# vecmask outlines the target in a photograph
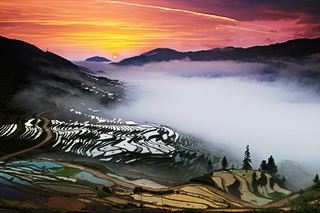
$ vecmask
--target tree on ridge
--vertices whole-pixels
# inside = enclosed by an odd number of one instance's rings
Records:
[[[252,162],[250,156],[249,145],[247,145],[246,148],[245,155],[243,160],[242,169],[248,170],[252,170],[251,164],[250,163]]]
[[[268,169],[266,160],[262,160],[261,164],[260,165],[259,171],[264,172],[266,172]]]
[[[221,163],[222,169],[225,170],[228,166],[227,158],[224,156]]]
[[[267,166],[267,170],[269,174],[273,175],[277,173],[277,167],[274,160],[273,156],[271,155],[268,160]]]

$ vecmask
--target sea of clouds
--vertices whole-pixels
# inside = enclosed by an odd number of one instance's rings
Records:
[[[250,144],[252,156],[258,160],[252,164],[258,166],[262,159],[266,159],[272,154],[276,160],[287,159],[292,159],[302,162],[319,162],[320,156],[318,151],[320,147],[320,96],[318,82],[316,78],[310,76],[319,74],[319,57],[315,56],[302,62],[287,62],[275,61],[268,63],[249,63],[229,61],[207,62],[177,61],[154,63],[143,66],[133,66],[125,67],[109,65],[101,68],[105,72],[98,74],[106,77],[118,79],[137,85],[145,89],[137,93],[137,98],[128,105],[119,106],[112,110],[106,110],[106,114],[127,120],[133,120],[137,122],[150,122],[163,124],[201,138],[209,142],[222,147],[241,157],[245,150],[245,145]]]

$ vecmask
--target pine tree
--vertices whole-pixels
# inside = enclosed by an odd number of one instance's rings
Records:
[[[254,171],[252,175],[252,180],[255,181],[256,181],[257,177],[256,171]]]
[[[268,179],[265,173],[263,172],[262,171],[260,177],[256,182],[256,184],[261,186],[265,186],[268,182]]]
[[[315,177],[313,180],[313,182],[317,184],[318,182],[319,184],[319,177],[317,173]]]
[[[227,158],[224,156],[221,163],[222,169],[225,170],[228,166]]]
[[[267,172],[271,174],[272,175],[276,174],[277,172],[277,165],[276,167],[275,162],[273,156],[271,155],[268,160],[267,167]]]
[[[267,170],[268,169],[266,160],[262,160],[262,162],[261,162],[259,170],[262,172],[266,172]]]
[[[242,169],[248,170],[252,170],[252,168],[250,164],[252,162],[250,158],[249,144],[248,146],[247,144],[246,148],[245,155],[243,160]]]
[[[207,173],[209,173],[213,172],[213,166],[211,160],[208,162],[207,169]]]
[[[259,180],[259,185],[261,186],[265,186],[266,185],[268,181],[267,182],[267,178],[265,174],[265,172],[264,174],[262,171],[261,176]]]

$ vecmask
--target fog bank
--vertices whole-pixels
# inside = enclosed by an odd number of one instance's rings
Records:
[[[106,114],[129,120],[154,122],[164,124],[202,138],[209,142],[221,145],[237,152],[242,157],[246,145],[250,143],[251,153],[260,161],[253,164],[258,165],[262,159],[266,159],[272,154],[277,161],[283,159],[291,159],[302,162],[318,162],[320,158],[318,151],[320,147],[319,141],[320,137],[320,98],[316,84],[308,84],[309,80],[296,74],[303,72],[316,72],[319,64],[318,62],[305,64],[289,63],[271,67],[265,64],[253,63],[221,62],[206,62],[175,61],[151,64],[141,67],[127,67],[123,68],[109,67],[104,76],[123,80],[140,86],[147,89],[141,96],[129,106],[120,106],[114,110],[107,110]]]

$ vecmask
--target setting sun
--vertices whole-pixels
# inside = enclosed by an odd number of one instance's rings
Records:
[[[116,55],[115,53],[112,57],[113,59],[117,59],[118,57],[117,53]]]
[[[122,58],[149,51],[155,48],[167,47],[181,51],[194,51],[219,47],[232,46],[248,47],[258,45],[266,45],[302,37],[314,38],[319,36],[318,25],[318,12],[311,9],[316,7],[297,0],[299,13],[284,3],[279,5],[272,4],[268,1],[262,1],[260,7],[247,0],[235,0],[238,7],[234,8],[232,4],[224,4],[217,0],[187,1],[172,1],[168,0],[156,1],[141,0],[137,1],[126,1],[88,0],[78,1],[74,0],[60,1],[47,0],[44,6],[40,0],[31,0],[27,2],[19,0],[1,0],[0,5],[0,29],[1,35],[27,41],[43,49],[49,48],[53,52],[71,60],[78,60],[95,55],[111,54],[112,59],[118,59],[118,56],[112,56],[115,52],[121,54]],[[136,11],[128,16],[128,11]],[[251,15],[247,16],[249,10]]]

